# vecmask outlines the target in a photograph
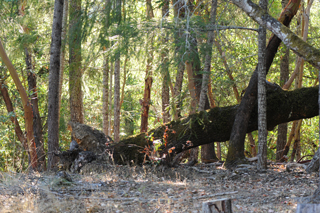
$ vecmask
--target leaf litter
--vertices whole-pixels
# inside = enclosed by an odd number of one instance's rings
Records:
[[[298,169],[287,171],[283,165],[270,165],[265,172],[258,172],[254,166],[248,165],[243,165],[232,171],[226,170],[217,163],[199,164],[193,167],[181,165],[177,168],[168,168],[160,166],[113,166],[109,165],[107,170],[102,173],[91,172],[79,174],[70,174],[66,172],[49,172],[28,174],[22,173],[0,173],[0,212],[122,212],[189,212],[194,213],[201,212],[202,202],[223,198],[231,198],[233,212],[295,212],[298,202],[305,202],[313,193],[318,185],[318,173],[307,174],[304,170]]]

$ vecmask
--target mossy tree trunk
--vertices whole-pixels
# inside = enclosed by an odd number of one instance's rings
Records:
[[[216,107],[209,110],[196,113],[188,117],[170,122],[150,131],[146,133],[141,133],[124,139],[112,147],[114,148],[113,156],[116,163],[125,163],[133,161],[137,163],[142,163],[146,153],[152,149],[153,141],[158,140],[163,141],[164,132],[168,134],[166,146],[162,144],[160,156],[167,154],[169,149],[176,154],[188,149],[213,142],[224,142],[229,140],[231,131],[236,113],[238,105],[225,107]],[[270,84],[267,93],[267,128],[270,132],[278,124],[305,118],[310,118],[318,115],[318,87],[304,88],[292,91],[284,91],[279,87],[270,88]],[[250,117],[248,124],[247,133],[257,130],[258,126],[258,122],[257,103],[256,103]],[[236,150],[229,150],[230,157],[236,156]]]

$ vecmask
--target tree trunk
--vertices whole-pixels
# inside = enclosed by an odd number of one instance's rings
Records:
[[[266,29],[260,25],[259,27],[258,44],[258,101],[258,128],[259,136],[258,162],[257,166],[259,170],[263,170],[267,169],[267,125],[266,120],[267,122],[266,99],[266,63],[265,59],[266,41]],[[268,0],[260,0],[259,4],[263,10],[267,13],[268,9]],[[265,18],[263,15],[263,22],[265,21],[264,18]]]
[[[103,130],[104,134],[108,135],[109,133],[109,96],[108,98],[109,94],[109,63],[107,55],[105,58],[105,64],[103,70],[103,95],[102,99],[103,105]]]
[[[56,165],[59,159],[53,154],[59,150],[59,78],[60,64],[61,42],[62,22],[63,12],[63,8],[64,0],[56,0],[54,8],[54,15],[52,27],[52,39],[50,51],[50,62],[49,81],[48,104],[48,157],[48,169],[53,169]]]
[[[150,41],[147,41],[147,59],[146,72],[145,83],[144,94],[142,104],[141,102],[142,106],[141,123],[140,132],[147,132],[148,130],[148,120],[149,110],[151,98],[151,89],[153,80],[152,76],[152,72],[153,52],[153,35],[151,35]],[[151,2],[151,0],[146,0],[146,14],[147,20],[148,20],[154,17]],[[148,40],[148,35],[147,38]]]
[[[37,159],[36,146],[34,141],[33,132],[33,117],[32,108],[30,102],[29,102],[27,94],[23,86],[13,65],[7,55],[1,41],[0,42],[0,56],[7,67],[20,95],[22,102],[24,111],[25,123],[26,126],[25,129],[27,135],[28,147],[30,153],[31,165],[34,170],[37,170]]]
[[[44,148],[43,134],[42,127],[41,119],[38,106],[38,98],[36,80],[36,76],[34,72],[33,71],[32,61],[32,57],[30,53],[28,51],[26,47],[25,49],[25,59],[27,67],[28,83],[29,86],[30,100],[33,112],[33,130],[36,147],[37,154],[38,158],[38,171],[45,171],[46,169],[45,155]]]
[[[165,46],[168,41],[168,37],[167,33],[165,33],[161,36],[163,36],[162,41],[163,44],[161,56],[161,71],[163,80],[162,83],[162,109],[163,123],[166,123],[170,121],[169,107],[170,101],[169,91],[170,77],[169,69],[168,62],[169,64],[168,55],[168,50]],[[169,2],[170,1],[166,0],[163,2],[162,11],[162,16],[163,22],[167,21],[167,17],[169,16]]]
[[[114,146],[115,150],[114,155],[115,160],[119,163],[126,163],[132,160],[138,163],[142,163],[146,152],[137,152],[143,151],[146,146],[152,147],[152,141],[146,141],[147,135],[152,135],[154,140],[162,140],[165,130],[168,135],[167,146],[160,147],[164,155],[169,149],[177,154],[188,149],[205,144],[212,143],[212,141],[219,142],[223,142],[229,140],[238,105],[225,107],[216,107],[205,112],[204,111],[196,113],[180,120],[173,121],[168,124],[169,130],[164,126],[151,130],[147,133],[141,133],[122,140]],[[304,88],[291,91],[284,91],[279,87],[273,87],[267,84],[267,108],[268,112],[267,119],[267,128],[270,132],[276,126],[281,123],[288,122],[295,120],[317,116],[319,114],[318,105],[318,87]],[[251,114],[247,132],[251,132],[257,130],[258,126],[258,122],[257,103],[255,103],[254,109]],[[136,161],[137,158],[141,160]]]
[[[120,138],[120,54],[117,54],[115,62],[114,75],[114,140],[115,142],[119,142]]]
[[[82,33],[81,8],[81,0],[70,0],[69,17],[69,64],[70,62],[69,69],[69,91],[70,101],[69,99],[70,105],[70,120],[76,122],[83,123],[84,119],[83,114],[83,101],[82,82],[82,78],[81,55],[81,37]]]
[[[16,115],[14,116],[10,116],[10,119],[14,125],[16,135],[17,135],[19,141],[20,141],[24,148],[27,152],[29,154],[27,141],[24,134],[23,133],[19,124],[19,122],[17,119]],[[13,105],[8,92],[7,87],[3,82],[2,84],[2,76],[0,76],[0,91],[6,105],[6,106],[8,113],[12,112],[14,113]]]
[[[276,160],[278,161],[283,157],[283,153],[287,140],[287,123],[283,123],[278,125],[277,145],[276,150],[277,150],[276,155]],[[285,52],[281,59],[280,68],[280,86],[282,87],[287,80],[288,80],[289,74],[289,49],[287,48],[285,48]]]
[[[266,16],[266,26],[261,21],[261,14],[263,14],[260,7],[252,2],[251,0],[237,1],[239,0],[233,0],[233,3],[243,10],[245,12],[255,21],[260,24],[261,24],[276,35],[280,40],[295,53],[309,63],[315,68],[320,69],[320,51],[313,46],[307,43],[289,29],[287,27],[283,27],[281,19],[279,21],[274,18],[268,14]],[[300,4],[300,0],[291,0],[286,8],[285,12],[288,14],[283,18],[287,20],[291,17],[292,11],[297,11]]]
[[[211,70],[210,69],[211,67],[212,49],[214,38],[214,31],[209,31],[207,37],[206,53],[205,58],[204,68],[202,76],[202,83],[200,96],[199,100],[199,104],[198,111],[202,111],[205,110],[205,106],[208,99],[207,93]],[[215,154],[215,150],[214,143],[210,143],[212,144],[206,144],[201,147],[201,158],[202,162],[218,160]],[[212,26],[216,24],[216,18],[217,0],[212,0],[210,16],[210,23]]]
[[[247,126],[251,111],[257,96],[257,83],[258,79],[257,68],[256,68],[252,75],[244,96],[239,106],[237,114],[235,118],[234,126],[230,138],[229,147],[226,164],[227,167],[231,167],[243,161],[245,157],[244,154],[244,143]],[[274,35],[273,34],[269,41],[268,45],[266,49],[266,73],[267,73],[272,63],[274,57],[281,42],[281,39]],[[287,9],[283,10],[280,16],[279,20],[281,20],[284,25],[288,26],[291,20],[295,14],[299,6],[300,1],[299,2],[295,2],[296,0],[292,0],[288,3],[289,7]],[[265,15],[266,21],[267,23],[269,20],[269,16]],[[243,5],[234,0],[236,5]],[[265,23],[261,22],[259,24],[263,25]],[[266,14],[262,11],[261,11],[261,14]],[[255,7],[260,8],[256,4]],[[253,4],[251,1],[249,5]],[[291,4],[291,2],[295,3],[296,4]]]
[[[119,44],[117,49],[115,54],[114,73],[114,123],[113,127],[114,133],[114,142],[119,142],[120,138],[120,51]],[[118,25],[122,24],[121,23],[121,0],[117,0],[116,3],[115,8],[115,12],[116,16],[115,19]],[[120,39],[118,39],[118,42],[120,43]]]

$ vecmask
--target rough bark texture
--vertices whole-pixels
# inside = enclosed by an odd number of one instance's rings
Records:
[[[168,137],[168,142],[166,148],[162,146],[163,154],[169,149],[172,149],[175,153],[179,153],[184,150],[213,142],[223,142],[229,140],[232,127],[237,109],[238,105],[226,107],[217,107],[209,110],[196,113],[184,119],[173,121],[168,124],[169,132],[167,129]],[[318,87],[304,88],[292,91],[284,91],[279,87],[268,88],[267,93],[267,122],[269,131],[279,124],[295,120],[306,118],[310,118],[318,115]],[[117,163],[126,163],[133,159],[137,163],[143,162],[145,155],[152,146],[152,142],[147,141],[151,138],[146,135],[152,136],[154,140],[162,140],[166,127],[162,126],[152,130],[147,133],[141,133],[124,139],[114,146],[114,158]],[[257,130],[258,126],[257,111],[257,102],[251,114],[247,132],[251,132]]]
[[[32,57],[30,53],[28,51],[26,47],[25,49],[25,59],[27,67],[28,82],[29,88],[30,100],[33,112],[33,130],[36,147],[37,154],[38,158],[38,171],[45,171],[46,169],[45,154],[44,149],[42,125],[41,119],[38,106],[38,95],[37,90],[36,75],[33,70],[32,61]]]
[[[72,121],[83,123],[83,103],[82,80],[81,55],[81,37],[82,33],[81,29],[82,25],[81,16],[81,0],[70,0],[69,17],[69,61],[70,65],[69,66],[69,78],[70,114],[71,118],[69,119]]]
[[[258,127],[259,137],[258,157],[258,161],[257,168],[261,170],[267,169],[267,126],[266,119],[267,121],[266,108],[266,63],[265,59],[266,39],[266,30],[260,25],[259,29],[258,42],[258,49],[259,47],[258,54],[258,123],[259,121]],[[260,0],[259,4],[263,10],[267,13],[268,0]],[[262,15],[263,21],[266,18]]]
[[[48,157],[48,169],[51,169],[57,165],[58,159],[54,154],[59,148],[59,79],[60,63],[61,43],[61,39],[63,10],[63,6],[64,0],[55,0],[54,13],[52,28],[52,38],[50,52],[50,62],[49,81],[48,104]]]
[[[103,131],[106,135],[110,132],[108,131],[109,127],[109,64],[108,59],[109,58],[105,57],[105,63],[103,71],[103,94],[102,98],[103,106]]]
[[[257,66],[251,77],[250,81],[243,98],[238,109],[233,128],[230,138],[229,148],[227,158],[226,166],[231,167],[243,161],[245,157],[244,154],[244,145],[245,135],[248,123],[252,109],[257,97],[257,83],[258,79]],[[272,35],[267,46],[266,51],[266,73],[267,73],[272,63],[278,48],[281,42],[281,39],[274,35]],[[291,7],[282,11],[279,19],[281,20],[283,24],[287,26],[289,25],[299,6],[299,1],[294,4],[290,3],[297,0],[292,0],[287,4]],[[269,18],[267,14],[259,8],[256,4],[255,6],[260,9],[260,19],[263,13],[266,17],[266,22],[268,22]],[[259,24],[263,25],[265,23],[261,22]],[[298,4],[298,6],[295,5]]]

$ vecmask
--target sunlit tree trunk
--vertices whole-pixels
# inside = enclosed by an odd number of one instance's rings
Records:
[[[81,55],[81,36],[82,32],[81,27],[82,29],[81,12],[81,0],[70,0],[69,17],[69,64],[70,62],[69,69],[69,92],[70,100],[69,98],[70,110],[70,120],[76,122],[83,123],[84,119],[83,114],[83,101],[82,82],[82,78]]]
[[[144,98],[143,96],[142,106],[141,123],[140,132],[147,132],[148,128],[148,121],[149,111],[151,96],[151,89],[153,80],[152,76],[152,72],[153,52],[153,46],[152,48],[153,42],[153,35],[151,35],[150,41],[147,42],[147,51],[146,49],[147,57],[146,74],[145,79]],[[151,3],[151,0],[146,0],[146,12],[147,18],[148,20],[154,17],[153,11]]]
[[[45,154],[44,150],[44,146],[43,135],[41,119],[38,106],[38,95],[36,79],[36,75],[33,69],[32,61],[32,57],[27,48],[25,48],[25,59],[27,67],[28,82],[29,88],[29,95],[32,108],[33,112],[33,130],[36,147],[38,159],[38,170],[41,171],[47,170],[46,169]]]
[[[259,137],[258,156],[258,164],[257,166],[259,170],[267,169],[267,136],[268,132],[267,129],[266,102],[266,62],[265,58],[266,42],[266,29],[261,25],[259,26],[258,45],[258,128],[259,134],[258,139]],[[267,13],[268,1],[266,0],[260,0],[259,6]]]
[[[63,6],[64,0],[56,0],[54,8],[54,15],[52,27],[52,39],[50,51],[50,60],[49,81],[48,104],[48,157],[48,169],[52,169],[56,165],[58,161],[58,157],[53,154],[59,150],[59,78],[60,64],[61,42],[62,22]]]

